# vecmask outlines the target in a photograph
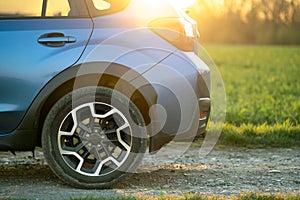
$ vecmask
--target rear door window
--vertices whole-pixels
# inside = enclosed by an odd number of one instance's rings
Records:
[[[68,1],[66,0],[48,0],[47,2],[46,17],[57,17],[68,16],[71,9]]]
[[[37,18],[46,17],[50,18],[61,17],[71,17],[69,18],[76,17],[74,18],[81,17],[89,17],[89,16],[84,0],[11,0],[3,1],[5,0],[0,0],[0,19],[8,19],[31,18]]]
[[[46,13],[46,17],[89,17],[88,12],[85,5],[84,0],[47,0]]]
[[[37,17],[41,17],[42,13],[43,0],[9,0],[5,1],[3,0],[1,1],[0,2],[0,19],[3,18],[20,18]]]

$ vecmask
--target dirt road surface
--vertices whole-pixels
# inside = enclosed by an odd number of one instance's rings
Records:
[[[23,153],[17,152],[17,157],[8,152],[0,152],[0,198],[52,199],[66,199],[84,197],[106,197],[131,196],[140,197],[155,196],[160,197],[161,195],[174,196],[181,196],[186,193],[195,193],[207,196],[211,195],[226,196],[236,195],[246,192],[280,193],[295,194],[300,194],[300,148],[282,149],[255,149],[233,148],[216,148],[208,155],[204,158],[199,158],[199,149],[196,147],[191,147],[184,155],[176,155],[172,158],[168,157],[162,161],[155,160],[150,156],[146,156],[141,167],[138,170],[139,173],[135,174],[129,179],[122,183],[118,184],[111,189],[107,190],[88,190],[76,189],[64,184],[51,172],[44,159],[41,150],[37,150],[35,158],[32,157],[32,153],[28,152]],[[169,151],[176,152],[178,145],[169,147]]]

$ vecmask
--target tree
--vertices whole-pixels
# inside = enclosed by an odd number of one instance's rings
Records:
[[[300,44],[300,0],[224,0],[221,6],[220,1],[206,0],[198,0],[196,4],[191,9],[191,16],[195,18],[198,22],[203,40],[207,42],[222,43],[240,43],[263,44]]]

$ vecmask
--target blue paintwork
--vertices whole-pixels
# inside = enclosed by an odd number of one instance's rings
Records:
[[[43,87],[55,76],[68,67],[74,64],[80,57],[87,43],[92,31],[92,23],[91,19],[37,19],[23,20],[0,20],[0,61],[1,59],[0,68],[0,133],[5,134],[15,129],[21,121],[33,100]],[[78,42],[71,44],[67,44],[63,47],[55,48],[48,47],[38,43],[37,40],[41,35],[53,32],[60,32],[68,36],[75,36]]]

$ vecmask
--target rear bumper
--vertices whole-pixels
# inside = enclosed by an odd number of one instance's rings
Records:
[[[165,144],[172,140],[180,142],[183,141],[193,141],[195,137],[203,135],[205,133],[210,114],[211,105],[210,92],[211,83],[210,74],[210,70],[206,64],[195,54],[192,52],[184,52],[178,51],[171,55],[156,66],[143,75],[155,88],[158,98],[157,104],[163,107],[166,115],[167,116],[164,124],[161,124],[159,133],[150,134],[150,152],[157,151]],[[160,116],[163,116],[164,112],[156,111],[158,117],[157,122],[159,123],[163,121]]]
[[[210,98],[200,98],[199,101],[200,116],[199,117],[199,124],[197,134],[197,136],[199,136],[205,133],[209,118],[210,114],[211,105],[211,101]]]

